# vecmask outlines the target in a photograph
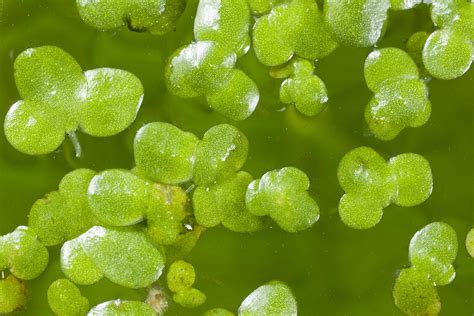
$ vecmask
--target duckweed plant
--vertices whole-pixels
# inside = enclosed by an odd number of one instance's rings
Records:
[[[393,0],[201,0],[197,1],[171,0],[101,0],[97,1],[77,0],[72,14],[88,25],[88,33],[114,38],[123,33],[128,45],[137,45],[139,36],[152,36],[156,42],[169,40],[173,43],[162,63],[161,74],[154,70],[154,77],[162,76],[171,101],[185,98],[191,103],[205,103],[216,122],[197,132],[200,117],[189,116],[188,124],[174,124],[172,110],[164,120],[144,119],[138,113],[144,99],[155,90],[129,71],[106,67],[83,71],[78,61],[61,48],[47,43],[12,54],[14,78],[20,99],[11,106],[4,119],[4,136],[13,148],[38,160],[62,155],[74,168],[29,207],[28,226],[20,226],[0,237],[0,313],[36,312],[29,302],[35,293],[34,278],[50,277],[50,266],[58,270],[43,296],[54,315],[164,315],[169,310],[208,316],[240,316],[318,314],[306,305],[301,312],[299,305],[317,294],[300,291],[300,281],[288,280],[288,272],[276,276],[261,270],[255,275],[254,290],[238,304],[217,303],[216,292],[206,284],[210,279],[217,288],[221,282],[202,267],[191,264],[193,253],[216,231],[231,231],[241,243],[238,257],[245,257],[245,265],[257,264],[258,257],[245,254],[246,243],[258,242],[262,234],[281,233],[289,240],[328,229],[322,218],[337,214],[343,224],[339,231],[378,230],[385,210],[397,214],[428,201],[435,185],[439,165],[420,154],[396,152],[390,141],[403,137],[406,128],[428,125],[432,110],[428,87],[431,77],[446,80],[458,78],[467,73],[474,57],[474,2],[462,0],[405,1]],[[273,79],[281,80],[275,100],[286,106],[287,120],[280,122],[293,128],[300,123],[307,128],[297,128],[300,135],[309,135],[315,128],[306,123],[320,125],[331,110],[333,80],[324,81],[323,61],[349,47],[374,49],[363,56],[359,67],[372,96],[364,111],[367,147],[333,145],[330,149],[342,154],[338,168],[329,163],[328,178],[316,178],[307,163],[262,163],[260,169],[252,165],[262,156],[256,153],[253,138],[242,131],[255,114],[275,112],[275,108],[260,108],[275,86]],[[450,285],[456,276],[455,261],[458,255],[458,235],[451,225],[435,220],[416,232],[410,242],[407,267],[400,269],[394,282],[383,287],[400,311],[409,315],[439,315],[442,303],[437,287]],[[95,154],[80,142],[76,130],[93,137],[109,137],[132,130],[134,138],[127,139],[135,163],[81,166],[81,157]],[[433,29],[409,33],[403,49],[391,44],[380,47],[385,35],[390,36],[390,16],[397,11],[428,10]],[[337,205],[328,204],[327,195],[341,196],[323,189],[336,178],[344,192]],[[191,34],[173,41],[174,32],[181,27],[193,7]],[[98,302],[90,292],[105,285],[118,290]],[[465,239],[467,254],[474,257],[474,234],[471,228]],[[338,126],[330,126],[322,136],[339,138]],[[246,64],[249,60],[266,74],[260,78]],[[241,293],[249,293],[251,288],[233,284]],[[313,149],[299,146],[296,155]],[[3,16],[3,4],[0,0],[0,24]],[[74,153],[70,149],[71,144],[63,143],[68,134]],[[216,247],[211,250],[217,255],[224,250]],[[414,141],[411,152],[422,146]],[[206,258],[211,267],[217,258]],[[272,260],[284,260],[276,253]],[[299,269],[293,263],[286,270]],[[322,273],[317,281],[326,282]]]
[[[15,80],[20,96],[24,99],[15,103],[8,112],[4,122],[5,135],[10,143],[18,150],[28,154],[37,155],[50,153],[57,149],[63,141],[65,134],[71,135],[72,140],[77,144],[74,133],[79,128],[87,134],[98,137],[111,136],[124,130],[134,121],[141,104],[143,96],[143,88],[139,79],[131,73],[122,70],[107,68],[96,69],[83,72],[75,60],[68,54],[60,48],[51,46],[44,46],[25,50],[15,59]],[[77,149],[77,155],[80,155],[80,149]]]

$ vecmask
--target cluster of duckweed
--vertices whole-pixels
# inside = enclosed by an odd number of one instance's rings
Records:
[[[15,82],[22,100],[18,101],[12,105],[5,118],[4,129],[7,140],[17,149],[24,153],[34,155],[47,154],[52,152],[58,148],[64,140],[65,134],[69,134],[74,141],[74,133],[78,129],[92,136],[103,137],[114,135],[126,129],[135,119],[143,98],[143,88],[139,79],[127,71],[109,68],[100,68],[83,72],[80,66],[71,56],[61,49],[53,46],[44,46],[25,50],[16,59],[14,65]]]
[[[176,303],[184,307],[189,308],[197,307],[205,303],[206,299],[206,295],[196,288],[192,287],[195,281],[196,274],[193,266],[188,262],[181,260],[176,260],[170,266],[166,278],[168,287],[174,294],[173,299]]]
[[[455,271],[452,264],[456,257],[458,244],[456,233],[450,225],[442,222],[434,222],[426,226],[417,232],[410,241],[409,250],[409,258],[411,266],[402,270],[399,274],[393,289],[393,295],[396,305],[404,312],[410,315],[437,315],[441,309],[441,303],[437,292],[436,287],[446,285],[452,282],[455,276]]]
[[[192,250],[205,230],[220,225],[234,232],[255,232],[276,223],[282,230],[294,233],[310,228],[319,218],[319,206],[309,192],[310,178],[301,170],[291,166],[269,171],[257,179],[243,169],[247,159],[250,142],[241,131],[228,123],[211,127],[201,138],[167,123],[148,123],[138,131],[133,143],[135,167],[129,170],[113,169],[98,172],[87,169],[75,170],[64,176],[57,190],[47,194],[31,206],[28,224],[0,237],[0,271],[8,276],[0,278],[0,314],[24,309],[27,299],[26,281],[40,276],[49,262],[48,246],[61,246],[60,263],[65,279],[55,280],[47,292],[49,305],[56,315],[154,315],[163,313],[169,303],[160,286],[162,273],[169,262],[166,281],[174,302],[192,309],[205,303],[206,295],[193,287],[196,277],[193,265],[180,259]],[[245,55],[252,45],[259,62],[270,67],[270,76],[282,80],[279,97],[283,103],[292,104],[304,115],[313,116],[323,111],[328,101],[328,92],[324,83],[315,73],[315,62],[328,55],[340,45],[373,47],[384,34],[389,10],[405,10],[427,1],[381,0],[326,0],[321,9],[316,0],[200,0],[194,22],[194,42],[179,49],[170,57],[165,73],[168,89],[173,94],[184,98],[205,97],[210,108],[233,120],[244,120],[253,113],[259,101],[258,85],[236,66],[237,59]],[[33,155],[50,153],[57,149],[67,133],[81,154],[75,133],[78,129],[92,136],[111,136],[124,130],[134,121],[143,97],[143,88],[139,79],[127,71],[105,68],[83,71],[73,58],[57,47],[45,46],[25,50],[15,61],[15,79],[21,99],[10,108],[4,126],[7,139],[19,151]],[[405,128],[421,126],[429,119],[431,108],[425,83],[420,78],[419,67],[436,78],[449,79],[461,76],[470,66],[473,56],[474,3],[462,0],[432,0],[431,17],[437,29],[431,34],[415,33],[406,44],[408,53],[396,48],[382,48],[371,51],[366,60],[364,70],[367,86],[375,95],[366,108],[365,119],[374,136],[382,140],[392,140]],[[392,203],[406,207],[421,204],[431,195],[433,183],[430,163],[422,156],[411,153],[398,155],[387,161],[370,147],[359,147],[344,155],[337,172],[339,182],[345,193],[339,204],[340,218],[347,226],[359,229],[371,228],[381,220],[383,210]],[[401,270],[393,289],[394,304],[409,315],[437,315],[442,307],[435,287],[449,284],[455,277],[453,265],[457,252],[457,236],[449,225],[435,221],[416,233],[410,244],[409,256],[411,267]],[[86,23],[100,30],[109,30],[127,26],[131,30],[162,34],[173,29],[185,6],[184,0],[77,0],[78,13]],[[297,302],[289,287],[281,281],[273,281],[259,287],[244,299],[236,315],[297,315]],[[141,301],[112,300],[91,307],[76,285],[91,285],[104,278],[126,288],[150,289],[148,298]],[[206,311],[207,316],[227,316],[235,313],[221,308]],[[472,229],[466,238],[466,249],[472,257],[474,234]]]
[[[365,78],[367,85],[372,92],[374,92],[374,96],[367,106],[365,112],[365,118],[368,125],[375,137],[384,140],[389,140],[394,139],[405,127],[419,127],[427,122],[431,113],[431,105],[428,99],[428,90],[424,82],[419,79],[419,72],[415,63],[405,51],[395,48],[383,48],[372,51],[368,56],[365,62],[364,69]]]
[[[382,219],[383,209],[392,203],[406,207],[418,205],[428,199],[432,191],[433,183],[431,170],[429,162],[420,155],[412,153],[401,154],[391,158],[388,162],[370,147],[359,147],[346,154],[340,162],[337,173],[340,185],[346,192],[341,199],[339,205],[339,213],[342,221],[350,227],[358,229],[365,229],[373,227]]]
[[[166,123],[157,122],[144,125],[137,133],[134,143],[136,166],[132,170],[112,169],[99,172],[88,169],[78,169],[66,174],[59,184],[59,188],[34,203],[29,213],[29,227],[22,227],[0,238],[0,262],[3,270],[8,268],[13,277],[26,280],[38,277],[44,270],[48,262],[48,252],[45,246],[61,245],[60,258],[61,269],[66,278],[53,283],[48,292],[49,303],[55,313],[61,315],[82,315],[88,308],[88,302],[74,285],[91,285],[105,278],[118,285],[135,289],[151,287],[158,281],[167,262],[188,252],[194,247],[203,229],[221,225],[237,232],[250,232],[266,228],[272,219],[284,230],[295,232],[311,227],[319,217],[319,208],[308,192],[309,180],[305,173],[293,166],[268,172],[255,181],[249,173],[241,170],[247,159],[249,143],[243,132],[230,125],[222,124],[210,128],[201,139]],[[168,288],[174,293],[173,299],[177,304],[190,308],[202,305],[206,299],[205,294],[192,286],[195,279],[194,267],[179,259],[170,265],[167,276]],[[111,314],[132,309],[147,309],[144,302],[112,301],[93,307],[89,315]],[[17,289],[12,289],[9,295],[16,297]],[[183,187],[191,188],[187,193]]]
[[[224,0],[220,1],[208,0],[203,0],[199,3],[194,21],[194,36],[196,41],[179,49],[170,57],[165,74],[168,89],[172,94],[185,98],[191,98],[201,96],[205,97],[210,108],[225,116],[234,120],[243,120],[249,117],[254,111],[259,101],[260,96],[256,83],[242,71],[235,68],[237,58],[246,54],[250,46],[249,32],[250,28],[250,8],[245,0]]]

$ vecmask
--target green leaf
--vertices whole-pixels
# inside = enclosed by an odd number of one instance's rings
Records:
[[[102,31],[111,30],[126,26],[131,30],[137,32],[148,31],[154,34],[163,34],[172,30],[183,12],[185,7],[185,2],[181,0],[144,0],[140,1],[132,0],[106,0],[98,1],[76,0],[79,14],[85,23]]]
[[[88,299],[82,296],[80,290],[70,281],[66,279],[58,279],[51,284],[48,289],[47,294],[48,298],[48,302],[50,307],[56,315],[84,315],[88,312],[89,308],[89,303]]]
[[[186,288],[179,291],[173,295],[173,300],[178,304],[184,307],[189,308],[194,308],[199,306],[205,303],[206,299],[206,295],[199,290],[194,288]]]
[[[37,103],[41,103],[51,108],[68,107],[73,111],[75,106],[83,97],[87,84],[81,68],[74,58],[60,48],[53,46],[44,46],[35,48],[29,48],[18,55],[14,63],[14,69],[15,81],[20,95],[23,99]],[[76,102],[67,102],[72,100]]]
[[[113,0],[97,1],[78,0],[76,1],[79,14],[81,18],[85,23],[101,30],[104,30],[118,28],[125,25],[124,14],[123,14],[127,7],[128,0],[121,0],[115,1]]]
[[[452,263],[455,259],[457,255],[457,250],[458,246],[456,233],[450,225],[442,222],[433,222],[417,232],[410,241],[409,254],[410,261],[412,265],[426,272],[430,277],[433,282],[437,285],[443,285],[448,284],[455,278],[455,272]]]
[[[451,26],[455,20],[459,18],[459,14],[460,8],[468,1],[462,0],[431,0],[431,19],[435,26],[442,28]]]
[[[228,82],[223,86],[207,94],[206,97],[209,107],[222,115],[233,120],[238,121],[246,119],[254,112],[260,97],[258,88],[254,81],[243,72],[237,69],[234,69]]]
[[[81,108],[79,120],[79,124],[82,130],[86,133],[93,136],[100,137],[111,136],[121,132],[131,125],[135,119],[143,99],[143,88],[141,82],[135,75],[123,70],[107,68],[101,68],[84,72],[88,86],[87,100]]]
[[[378,224],[383,216],[383,208],[388,205],[383,203],[378,199],[368,194],[356,193],[348,193],[343,195],[339,203],[338,209],[342,222],[348,226],[355,229],[368,229]]]
[[[239,130],[233,126],[228,124],[221,124],[212,127],[205,133],[202,140],[198,142],[195,152],[195,156],[193,180],[197,185],[203,185],[212,183],[221,178],[225,178],[240,170],[247,159],[249,144],[245,135]]]
[[[253,14],[260,15],[269,13],[273,7],[277,5],[286,1],[287,0],[247,0],[249,6]]]
[[[379,40],[382,35],[384,26],[387,19],[387,12],[390,6],[390,0],[359,0],[351,1],[350,4],[346,1],[334,0],[326,0],[324,10],[326,20],[336,41],[342,44],[359,47],[368,47],[374,45]]]
[[[194,284],[196,275],[195,276],[195,271],[193,266],[189,263],[185,261],[181,260],[177,260],[172,263],[169,268],[167,275],[167,284],[169,289],[173,292],[178,292],[187,288],[190,288]]]
[[[269,215],[282,229],[291,232],[297,232],[311,227],[319,218],[319,208],[315,200],[311,197],[307,191],[310,184],[309,180],[305,173],[298,169],[293,167],[287,167],[281,169],[268,172],[263,175],[261,179],[255,180],[249,184],[246,196],[246,203],[248,211],[257,216]]]
[[[239,172],[231,177],[210,186],[200,186],[193,192],[193,201],[194,215],[198,223],[206,227],[214,227],[221,223],[227,228],[233,231],[240,232],[250,232],[262,229],[266,226],[266,221],[262,218],[249,213],[246,208],[245,199],[247,187],[252,181],[252,176],[245,172]]]
[[[429,162],[423,157],[419,155],[411,153],[399,155],[390,159],[388,164],[391,171],[392,175],[396,177],[397,187],[397,194],[394,198],[393,202],[401,206],[412,206],[420,204],[426,200],[431,195],[433,187],[433,182],[431,168]]]
[[[194,35],[196,40],[201,41],[209,40],[214,41],[222,45],[235,52],[238,56],[242,56],[248,51],[250,44],[250,38],[249,34],[250,24],[250,11],[246,0],[200,0],[194,21]]]
[[[400,49],[391,47],[387,48],[384,48],[372,51],[368,56],[365,62],[364,69],[364,73],[367,86],[374,92],[376,92],[389,81],[393,81],[405,79],[418,79],[419,73],[416,64],[406,52]]]
[[[60,258],[61,269],[64,275],[75,283],[82,285],[89,285],[97,282],[103,278],[103,274],[98,267],[86,253],[82,247],[82,240],[81,236],[64,243],[61,249]]]
[[[474,228],[473,228],[467,233],[465,244],[466,244],[466,248],[468,252],[471,257],[474,257]]]
[[[142,302],[136,301],[130,301],[117,299],[117,300],[110,301],[104,302],[93,307],[86,316],[128,316],[132,315],[149,316],[157,316],[156,312],[147,304]]]
[[[303,58],[312,59],[320,58],[327,55],[335,49],[337,45],[331,38],[327,27],[322,15],[316,3],[311,0],[294,0],[294,1],[275,6],[268,15],[263,16],[258,19],[254,26],[253,39],[254,48],[257,58],[264,64],[270,66],[274,66],[282,64],[290,60],[293,55],[295,54]]]
[[[117,230],[109,229],[99,226],[95,226],[81,236],[81,245],[85,252],[109,280],[124,287],[135,288],[140,288],[148,286],[157,280],[161,275],[164,265],[164,257],[149,241],[144,234],[138,231]]]
[[[400,310],[409,315],[438,315],[441,309],[441,305],[437,291],[435,287],[424,272],[413,268],[403,269],[400,273],[395,283],[393,290],[393,295],[396,305]]]
[[[8,275],[5,279],[0,279],[0,314],[7,314],[22,310],[25,306],[27,302],[26,287],[24,282],[18,279],[12,275]]]
[[[190,44],[178,50],[172,55],[166,68],[165,73],[168,88],[171,93],[180,97],[187,98],[202,96],[225,85],[230,80],[236,60],[236,54],[212,41],[199,41]]]
[[[407,52],[419,68],[424,68],[422,56],[424,46],[426,41],[429,36],[429,34],[425,32],[421,31],[420,32],[416,32],[411,35],[406,44],[406,50]]]
[[[423,50],[423,62],[428,72],[433,76],[439,79],[448,80],[454,79],[463,75],[470,68],[474,54],[474,46],[469,38],[460,32],[452,31],[448,29],[442,29],[434,32],[428,37]]]
[[[47,246],[51,246],[59,244],[76,237],[83,233],[98,222],[92,213],[87,200],[87,191],[89,183],[96,173],[92,170],[88,169],[77,169],[65,175],[59,185],[59,190],[47,194],[42,198],[36,201],[32,207],[28,216],[28,224],[37,234],[40,241]]]
[[[41,275],[48,265],[49,258],[49,254],[46,248],[38,239],[34,231],[28,227],[24,226],[18,226],[13,232],[0,237],[0,270],[9,269],[12,274],[16,277],[23,280],[28,280],[33,279]]]
[[[347,153],[342,159],[339,164],[337,174],[339,182],[344,191],[348,193],[352,193],[369,197],[380,205],[387,205],[394,193],[395,189],[395,184],[393,180],[390,176],[390,170],[384,158],[371,148],[367,147],[358,147]]]
[[[75,282],[81,284],[91,284],[99,280],[102,274],[113,282],[122,286],[132,288],[140,288],[148,286],[159,278],[164,267],[164,258],[160,251],[153,246],[143,233],[139,231],[110,229],[99,226],[94,226],[78,238],[65,243],[61,251],[61,266],[66,276]]]
[[[365,112],[365,119],[370,129],[376,138],[386,141],[394,139],[402,130],[408,127],[417,127],[426,123],[430,116],[431,112],[431,105],[427,97],[428,93],[426,85],[421,80],[415,79],[406,79],[404,80],[395,80],[383,85],[376,93],[367,106]]]
[[[153,241],[159,244],[168,245],[176,242],[185,229],[183,223],[187,216],[188,199],[186,193],[179,187],[154,183],[143,179],[136,175],[125,170],[113,169],[102,172],[93,178],[89,186],[88,195],[89,204],[93,214],[101,223],[113,226],[131,226],[146,219],[146,232]]]
[[[43,155],[54,151],[61,145],[65,137],[66,123],[62,118],[55,115],[56,113],[43,103],[38,103],[34,101],[18,101],[11,106],[5,118],[4,125],[4,129],[5,135],[9,143],[17,150],[30,155]],[[55,125],[50,123],[55,121]]]
[[[276,315],[297,316],[297,303],[289,287],[281,281],[272,281],[259,287],[248,296],[244,300],[241,304],[238,311],[239,316],[270,315]]]
[[[95,176],[90,183],[87,194],[90,208],[95,217],[102,223],[113,226],[126,226],[135,224],[143,220],[148,209],[151,187],[150,183],[131,173],[125,170],[114,169],[103,172]]]
[[[140,169],[147,177],[156,182],[172,184],[185,182],[191,180],[193,173],[193,163],[195,150],[198,140],[196,136],[191,133],[185,132],[170,124],[159,122],[154,122],[146,125],[139,130],[135,136],[134,145],[135,162],[138,169]]]
[[[162,245],[170,245],[174,244],[189,233],[185,227],[185,221],[188,216],[188,198],[184,190],[177,186],[164,185],[160,184],[153,184],[152,187],[149,205],[146,215],[147,219],[147,226],[146,231],[149,237],[156,243]]]
[[[184,11],[186,6],[186,0],[166,0],[164,6],[164,11],[162,11],[159,17],[155,19],[156,24],[151,27],[147,27],[149,32],[155,35],[162,35],[167,33],[176,29],[177,23]]]

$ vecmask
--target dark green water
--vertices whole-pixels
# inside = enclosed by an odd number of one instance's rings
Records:
[[[454,264],[457,272],[456,279],[449,285],[438,288],[442,303],[442,315],[474,315],[474,259],[469,257],[464,245],[465,236],[473,224],[474,175],[473,166],[474,70],[453,81],[432,80],[429,85],[433,109],[430,121],[420,128],[406,130],[392,142],[381,142],[370,136],[363,117],[363,110],[371,95],[363,80],[363,63],[370,49],[340,48],[317,65],[317,73],[326,82],[330,95],[330,105],[320,116],[308,119],[295,112],[291,107],[284,111],[278,97],[279,81],[269,78],[266,68],[259,64],[251,52],[239,61],[240,66],[258,83],[262,101],[250,119],[236,124],[250,140],[250,157],[244,169],[257,177],[269,170],[286,166],[295,166],[305,171],[311,179],[311,192],[321,206],[321,219],[313,228],[298,234],[286,233],[275,227],[252,235],[237,234],[219,228],[208,230],[187,259],[194,264],[198,275],[196,287],[207,293],[208,301],[200,309],[188,310],[172,306],[168,315],[200,315],[209,308],[220,307],[236,310],[242,299],[256,287],[272,279],[281,279],[291,286],[298,301],[300,315],[401,315],[393,302],[391,291],[397,271],[408,264],[408,243],[414,233],[428,223],[442,220],[453,226],[458,234],[459,252]],[[0,235],[12,231],[16,226],[27,223],[27,214],[34,201],[56,188],[63,175],[74,168],[85,167],[100,170],[112,168],[131,168],[133,164],[132,141],[137,129],[147,122],[166,121],[200,136],[210,127],[227,120],[208,110],[204,99],[180,99],[169,94],[164,84],[163,68],[167,58],[177,48],[192,41],[192,20],[198,1],[191,0],[175,32],[162,37],[128,32],[101,33],[85,25],[78,16],[74,0],[0,0],[0,62],[0,116],[2,121],[9,107],[19,98],[13,79],[12,65],[16,56],[26,48],[44,45],[57,45],[72,54],[84,69],[103,67],[121,68],[135,73],[144,83],[145,99],[136,121],[128,130],[114,137],[100,139],[78,134],[83,150],[83,158],[76,159],[68,142],[51,156],[31,157],[15,151],[0,133]],[[347,151],[361,145],[371,146],[387,158],[405,152],[420,153],[430,161],[434,177],[434,192],[427,202],[412,208],[388,207],[380,224],[366,231],[356,231],[342,224],[337,213],[338,200],[342,194],[335,175],[338,162]],[[418,9],[391,15],[386,35],[380,46],[402,46],[412,32],[431,29],[426,10]],[[61,276],[58,261],[58,249],[52,249],[50,267],[40,278],[28,282],[30,298],[26,315],[51,315],[46,299],[46,290],[50,283]],[[81,289],[93,304],[114,298],[141,299],[143,294],[116,286],[107,281]]]

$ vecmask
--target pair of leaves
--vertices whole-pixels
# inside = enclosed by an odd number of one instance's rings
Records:
[[[375,50],[369,54],[365,62],[364,69],[364,73],[367,85],[375,94],[367,106],[365,112],[365,118],[368,125],[373,134],[378,138],[382,140],[390,140],[394,138],[406,127],[417,127],[426,123],[430,116],[431,112],[431,105],[428,99],[428,93],[426,85],[419,78],[419,73],[415,63],[405,51],[395,48],[382,48],[384,49]]]
[[[102,137],[114,135],[124,130],[134,121],[141,104],[143,96],[143,88],[139,79],[132,74],[122,70],[107,68],[101,68],[83,72],[78,63],[68,54],[59,48],[51,46],[44,46],[36,48],[30,48],[20,54],[15,60],[14,67],[16,84],[22,100],[15,103],[9,110],[5,119],[4,126],[6,138],[16,149],[27,154],[36,155],[51,153],[60,146],[64,139],[66,133],[73,133],[79,128],[85,133],[93,136]]]
[[[96,175],[89,184],[87,195],[90,208],[94,216],[102,223],[113,226],[130,226],[147,219],[146,232],[157,244],[169,245],[175,243],[185,231],[183,222],[187,216],[187,205],[188,199],[185,192],[179,187],[154,183],[143,179],[127,170],[111,169]]]
[[[450,225],[440,222],[435,222],[429,224],[417,232],[410,241],[409,252],[409,257],[412,267],[402,270],[398,276],[393,289],[393,295],[396,305],[405,313],[411,315],[437,315],[441,309],[441,303],[435,286],[444,285],[451,283],[455,276],[455,272],[452,263],[455,259],[457,254],[457,238],[456,233]]]
[[[373,227],[380,221],[383,214],[383,209],[392,203],[402,206],[414,206],[423,202],[431,195],[433,183],[431,169],[427,160],[419,155],[411,153],[399,155],[390,159],[388,163],[376,152],[372,149],[367,147],[359,147],[346,154],[341,161],[338,168],[338,180],[345,193],[339,204],[339,213],[343,222],[350,227],[358,229],[365,229]]]
[[[252,114],[259,102],[259,93],[256,84],[243,72],[234,68],[237,56],[233,51],[215,41],[197,41],[177,50],[171,57],[165,71],[166,82],[169,90],[172,94],[185,98],[191,98],[201,96],[205,96],[210,107],[221,114],[233,120],[244,120]]]
[[[255,52],[258,59],[264,64],[268,66],[275,66],[283,64],[290,60],[295,55],[308,59],[316,59],[326,56],[336,48],[337,44],[331,39],[329,31],[322,14],[314,0],[294,0],[293,1],[274,6],[269,14],[258,18],[254,26],[253,37],[253,43]]]
[[[433,222],[417,232],[410,241],[409,252],[409,258],[412,266],[416,266],[417,268],[426,272],[431,280],[437,285],[445,285],[450,283],[455,277],[455,272],[452,264],[457,255],[457,250],[458,246],[456,233],[450,225],[442,222]]]
[[[172,30],[185,9],[186,4],[185,0],[104,0],[98,1],[76,0],[79,14],[85,23],[102,31],[112,30],[126,26],[131,30],[139,32],[147,31],[153,34],[162,35]]]
[[[217,125],[208,130],[201,141],[192,133],[185,132],[168,123],[156,122],[145,125],[137,133],[134,143],[135,162],[138,170],[150,179],[156,182],[174,184],[181,183],[192,180],[198,184],[208,184],[232,174],[240,169],[247,159],[248,147],[248,140],[239,130],[228,124]]]
[[[195,281],[195,271],[193,266],[189,263],[183,260],[179,260],[173,262],[170,266],[167,275],[167,282],[169,290],[174,291],[173,300],[180,305],[189,308],[197,307],[203,304],[206,300],[206,295],[199,290],[192,287]]]
[[[86,285],[95,283],[105,276],[111,281],[122,286],[132,288],[142,288],[150,285],[160,277],[164,266],[164,257],[158,249],[153,246],[144,233],[130,229],[114,229],[95,226],[77,238],[66,242],[61,249],[61,267],[64,274],[74,283]]]
[[[280,89],[280,100],[286,104],[294,104],[297,110],[301,113],[307,116],[315,116],[325,109],[328,99],[328,95],[326,87],[323,81],[318,76],[314,74],[314,66],[310,61],[298,58],[297,58],[289,62],[289,64],[279,68],[273,68],[270,72],[271,76],[278,78],[286,78],[282,83]]]
[[[183,131],[170,124],[157,122],[148,124],[138,131],[134,145],[135,158],[137,169],[145,176],[155,181],[166,183],[178,183],[193,180],[198,186],[193,195],[194,213],[197,223],[206,227],[212,227],[222,223],[231,230],[242,232],[257,230],[264,227],[262,220],[248,213],[245,207],[245,194],[247,186],[253,179],[248,173],[242,172],[237,173],[242,167],[246,161],[248,152],[248,141],[244,134],[234,127],[227,124],[216,125],[208,130],[200,141],[195,135]]]

